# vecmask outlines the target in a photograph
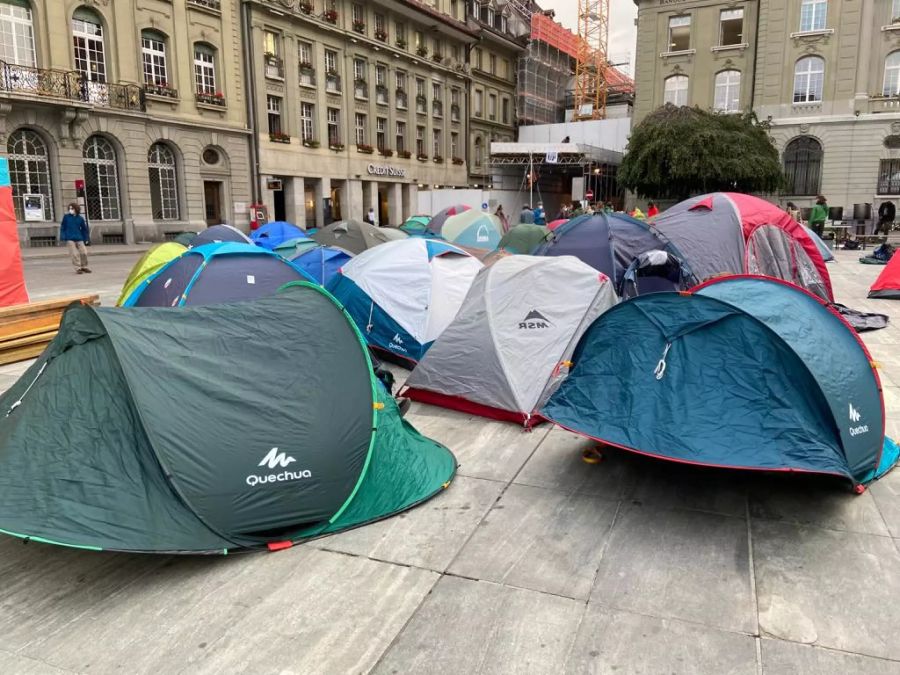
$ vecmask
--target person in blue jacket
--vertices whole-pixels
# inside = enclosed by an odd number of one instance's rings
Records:
[[[65,241],[77,274],[91,273],[88,264],[86,245],[90,241],[88,224],[80,214],[79,204],[73,203],[69,205],[68,212],[62,219],[60,230],[60,241]]]
[[[538,202],[537,206],[534,210],[534,224],[543,226],[546,225],[546,216],[542,202]]]

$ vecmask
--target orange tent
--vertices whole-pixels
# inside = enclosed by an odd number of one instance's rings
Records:
[[[19,243],[16,218],[14,208],[8,161],[6,158],[0,158],[0,306],[5,306],[28,303],[29,301],[24,279],[21,252]]]

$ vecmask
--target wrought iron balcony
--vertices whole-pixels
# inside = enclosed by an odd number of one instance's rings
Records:
[[[221,4],[220,0],[187,0],[187,4],[206,9],[217,11],[221,11]]]
[[[133,111],[145,111],[145,102],[144,89],[137,85],[91,82],[80,72],[38,68],[7,63],[0,61],[0,91],[63,101],[74,101],[114,109]]]

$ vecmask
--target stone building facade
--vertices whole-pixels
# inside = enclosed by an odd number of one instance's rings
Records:
[[[638,0],[638,41],[636,61],[635,122],[666,101],[732,112],[753,109],[761,120],[771,123],[771,133],[784,163],[788,186],[781,199],[804,207],[812,204],[817,194],[825,194],[832,206],[843,207],[846,218],[852,215],[853,204],[872,204],[875,209],[884,200],[900,201],[900,0],[755,0],[722,2],[714,0]]]
[[[23,244],[53,241],[67,204],[76,200],[76,183],[84,182],[84,208],[96,242],[163,239],[166,234],[222,222],[246,226],[250,199],[250,161],[237,3],[214,0],[0,0],[0,140],[10,160],[17,217]]]

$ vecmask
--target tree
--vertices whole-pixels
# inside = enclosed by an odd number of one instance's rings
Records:
[[[618,179],[622,186],[644,197],[684,199],[692,195],[718,191],[754,193],[770,193],[778,190],[784,185],[784,175],[776,148],[768,133],[768,126],[759,122],[754,113],[728,114],[705,111],[697,107],[681,107],[667,104],[649,115],[632,130],[625,156],[618,172]]]

